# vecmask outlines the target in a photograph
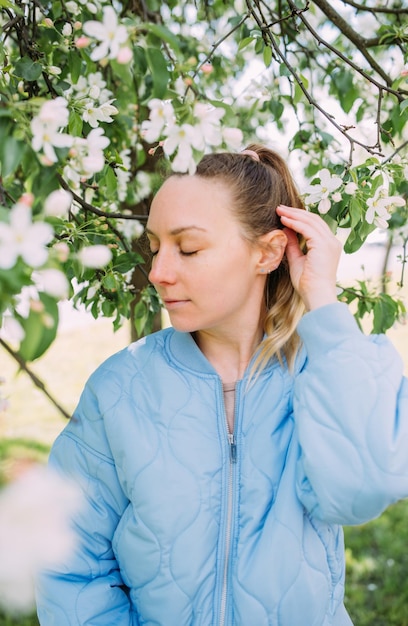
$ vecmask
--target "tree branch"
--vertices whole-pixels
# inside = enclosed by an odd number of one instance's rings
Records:
[[[383,156],[383,155],[377,148],[377,146],[369,146],[354,138],[340,125],[335,121],[334,117],[325,110],[311,95],[304,85],[303,81],[287,58],[282,52],[277,44],[273,35],[269,29],[264,27],[263,23],[259,19],[254,10],[249,4],[250,0],[246,0],[252,15],[261,30],[266,33],[273,49],[278,57],[282,60],[297,83],[305,96],[308,102],[324,116],[350,143],[352,147],[355,145],[359,145],[372,154]]]
[[[347,39],[352,42],[367,61],[372,69],[383,79],[387,86],[391,86],[392,82],[389,76],[385,73],[383,69],[367,51],[367,40],[356,33],[352,27],[340,16],[326,0],[314,0],[314,2]]]
[[[402,8],[390,8],[377,6],[371,7],[357,3],[352,0],[342,0],[343,4],[348,5],[361,11],[366,11],[374,14],[376,13],[393,14],[398,16],[401,15],[408,14],[408,8],[400,7]]]
[[[404,100],[402,94],[407,92],[402,90],[398,91],[391,88],[387,85],[382,84],[373,78],[336,48],[319,36],[317,32],[302,14],[298,13],[299,17],[306,27],[316,40],[320,44],[324,46],[332,52],[359,74],[368,81],[380,90],[384,90],[393,95],[400,101]],[[292,0],[288,0],[290,5],[294,7]]]
[[[57,409],[65,418],[70,419],[71,415],[66,411],[50,393],[46,387],[44,383],[27,365],[24,359],[7,344],[4,340],[0,338],[0,344],[19,365],[22,370],[28,375],[36,387],[40,389]]]
[[[91,212],[96,215],[107,218],[144,221],[147,219],[147,215],[135,215],[131,213],[109,212],[103,211],[92,205],[88,203],[72,190],[66,181],[59,175],[57,176],[62,188],[68,191],[72,194],[74,200],[84,209]]]

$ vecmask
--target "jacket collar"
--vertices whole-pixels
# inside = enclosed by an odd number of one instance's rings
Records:
[[[177,331],[172,328],[167,328],[166,350],[170,359],[177,363],[178,367],[194,371],[197,374],[203,376],[210,376],[219,378],[219,375],[197,345],[194,339],[190,333]],[[269,376],[272,370],[280,366],[277,360],[271,360],[261,373],[260,377]],[[247,378],[251,369],[255,356],[254,356],[247,368],[243,381]]]

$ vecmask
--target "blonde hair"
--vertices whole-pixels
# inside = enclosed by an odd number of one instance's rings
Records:
[[[227,184],[233,196],[232,210],[242,225],[245,237],[255,245],[261,236],[271,231],[282,227],[276,208],[281,204],[301,208],[305,208],[288,167],[280,155],[266,147],[256,144],[251,144],[245,148],[253,153],[218,153],[205,155],[197,166],[196,175],[200,177],[222,180]],[[259,347],[251,374],[259,374],[270,359],[277,358],[281,364],[285,359],[288,366],[292,369],[301,342],[295,328],[304,312],[304,306],[300,297],[294,289],[290,277],[288,263],[285,255],[278,268],[267,276],[264,295],[266,312],[263,321],[265,336]]]

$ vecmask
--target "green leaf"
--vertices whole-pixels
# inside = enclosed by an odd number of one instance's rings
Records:
[[[117,282],[115,277],[112,273],[108,273],[103,277],[102,282],[103,287],[107,290],[112,292],[116,291],[117,287],[118,287]]]
[[[16,5],[15,1],[7,0],[0,0],[0,8],[9,9],[13,10],[16,14],[22,15],[23,11],[17,6]]]
[[[261,38],[257,38],[256,41],[255,46],[255,50],[256,54],[258,54],[263,53],[264,43],[263,39]]]
[[[269,67],[272,61],[272,50],[270,46],[265,46],[263,52],[263,57],[264,63],[266,67]]]
[[[375,334],[385,333],[395,322],[398,315],[398,305],[391,297],[386,294],[382,294],[374,306],[373,311],[374,314],[373,319],[373,328],[372,332]]]
[[[156,23],[151,23],[147,22],[142,25],[147,31],[153,34],[161,40],[169,44],[173,50],[179,56],[181,56],[181,52],[178,39],[173,33],[164,26],[160,24]]]
[[[28,318],[19,317],[19,321],[25,332],[25,336],[20,346],[19,353],[22,358],[26,361],[32,361],[42,356],[54,340],[57,332],[59,316],[57,302],[51,297],[44,293],[39,293],[40,302],[43,306],[43,311],[30,310]]]
[[[152,75],[153,83],[153,96],[160,99],[163,98],[167,90],[167,86],[170,79],[170,75],[167,67],[167,63],[161,51],[156,48],[147,48],[146,53],[148,64]]]
[[[41,75],[43,69],[41,64],[32,60],[26,56],[20,59],[15,65],[14,71],[15,75],[24,79],[30,82],[36,81]]]
[[[254,37],[248,36],[250,37],[245,37],[239,41],[238,50],[241,50],[248,46],[248,45],[254,41]]]
[[[3,178],[5,178],[11,174],[13,174],[22,160],[25,144],[12,136],[9,136],[4,139],[1,147],[0,160],[0,170]]]
[[[83,120],[81,116],[73,110],[71,109],[69,114],[69,118],[68,129],[70,135],[77,136],[81,136],[82,132],[83,124]]]
[[[114,271],[121,273],[126,273],[134,268],[136,265],[145,263],[142,256],[138,254],[133,252],[128,253],[124,253],[117,257],[114,262],[113,267]]]
[[[280,119],[284,111],[284,106],[282,102],[278,99],[271,99],[268,104],[268,107],[272,114],[275,121]]]
[[[145,50],[140,46],[135,46],[133,50],[135,69],[137,69],[137,73],[141,75],[145,75],[147,68],[147,62]]]
[[[80,55],[77,50],[73,51],[70,51],[68,55],[68,65],[71,77],[72,83],[76,84],[81,74],[82,66],[82,60]]]
[[[406,99],[402,101],[400,105],[400,110],[402,114],[408,107],[408,99]]]
[[[349,71],[343,68],[332,71],[331,78],[331,86],[330,93],[336,94],[344,111],[348,113],[351,109],[355,101],[360,95],[359,91],[354,87],[353,74]]]
[[[104,181],[108,195],[111,196],[116,192],[117,188],[117,178],[115,172],[113,168],[109,166],[108,165],[105,169],[104,176]]]

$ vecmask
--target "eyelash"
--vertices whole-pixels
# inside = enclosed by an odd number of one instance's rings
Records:
[[[197,254],[198,251],[186,252],[185,252],[181,250],[179,251],[182,256],[192,256],[196,254]],[[153,257],[157,255],[159,251],[160,250],[154,250],[156,251],[151,251],[151,254]]]

